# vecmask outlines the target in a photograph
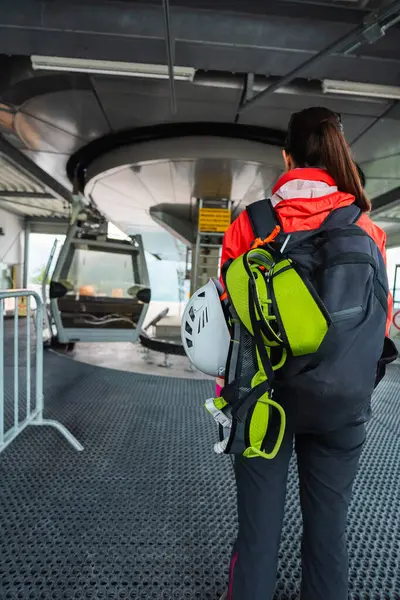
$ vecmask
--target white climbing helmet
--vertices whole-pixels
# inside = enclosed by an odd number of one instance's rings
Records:
[[[221,284],[216,280],[211,280],[192,295],[185,308],[182,319],[181,328],[181,334],[183,346],[188,357],[196,368],[206,374],[217,377],[223,376],[228,354],[230,342],[230,336],[226,320],[221,304],[220,295],[224,292]]]

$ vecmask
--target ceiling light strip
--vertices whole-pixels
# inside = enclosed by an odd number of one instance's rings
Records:
[[[57,71],[85,73],[103,75],[133,77],[156,79],[169,79],[168,65],[161,65],[123,62],[102,60],[96,60],[75,58],[53,57],[33,55],[31,58],[32,67],[34,70]],[[184,81],[192,81],[195,74],[195,69],[190,67],[174,66],[174,79]]]

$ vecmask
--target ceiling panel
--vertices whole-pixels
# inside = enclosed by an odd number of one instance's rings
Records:
[[[156,229],[154,222],[150,216],[149,211],[136,201],[137,197],[133,193],[130,199],[115,190],[111,189],[106,185],[101,182],[97,182],[94,186],[93,191],[93,196],[98,207],[106,217],[121,229],[126,232],[137,233],[147,230]]]
[[[400,185],[400,179],[387,179],[384,178],[380,179],[367,179],[366,190],[367,195],[372,199],[388,192],[399,187]],[[374,208],[373,200],[372,202],[372,208]]]
[[[278,92],[262,98],[254,105],[254,109],[263,110],[267,108],[278,108],[287,112],[286,114],[296,111],[299,111],[310,106],[324,106],[338,113],[358,116],[373,117],[378,117],[386,111],[390,104],[388,101],[380,99],[362,99],[358,97],[334,96],[328,94],[296,93],[291,94]],[[250,106],[248,112],[250,113],[252,109]],[[247,111],[242,114],[246,115]]]
[[[147,209],[154,204],[165,202],[187,203],[192,193],[194,161],[159,161],[150,163],[130,166],[114,170],[111,174],[105,173],[104,176],[100,175],[97,179],[110,190],[114,190],[131,202],[134,196],[137,203]]]
[[[136,172],[130,167],[124,167],[115,170],[110,174],[105,173],[104,175],[97,178],[97,183],[108,190],[110,200],[114,192],[118,195],[119,201],[128,205],[132,203],[132,198],[139,207],[148,208],[156,202],[146,186],[143,186],[141,181],[137,176]],[[90,192],[94,198],[96,198],[97,188]]]
[[[69,203],[64,203],[58,199],[22,198],[12,198],[2,197],[0,200],[0,207],[19,215],[31,217],[51,217],[64,218],[69,216]]]
[[[366,14],[364,10],[350,10],[355,5],[348,1],[349,10],[321,6],[321,2],[309,3],[259,2],[258,14],[251,14],[243,3],[242,9],[231,10],[226,3],[215,2],[212,10],[204,10],[198,1],[196,7],[191,9],[174,6],[172,12],[172,31],[175,42],[174,52],[176,64],[229,71],[283,74],[311,55],[340,37],[362,21]],[[3,53],[29,55],[33,53],[97,58],[162,63],[166,62],[164,17],[161,4],[150,6],[144,1],[128,8],[127,3],[103,0],[93,1],[90,7],[78,2],[27,2],[23,0],[0,3],[1,25],[0,47]],[[361,50],[369,55],[367,60],[359,60],[353,57],[333,57],[336,68],[330,60],[322,61],[325,74],[339,70],[346,79],[362,77],[367,82],[381,77],[395,81],[399,76],[397,60],[400,47],[398,33],[394,28],[375,44],[366,44]],[[380,62],[373,59],[375,54],[390,58],[382,69]]]
[[[389,119],[381,119],[378,123],[365,134],[353,147],[357,161],[362,163],[376,159],[386,157],[391,155],[400,154],[400,121]]]
[[[118,203],[127,207],[133,205],[149,210],[151,206],[162,204],[188,204],[193,197],[231,198],[237,204],[247,197],[249,190],[256,188],[263,192],[270,187],[277,174],[277,168],[266,168],[258,163],[249,163],[245,161],[217,159],[196,161],[159,161],[155,163],[137,165],[117,170],[110,175],[105,174],[99,178],[95,188],[91,193],[99,207],[103,211],[103,202],[114,203],[114,194],[118,199]],[[97,186],[101,186],[103,196],[99,199]]]
[[[310,106],[327,106],[326,102],[320,98],[314,102],[310,101],[305,101],[303,97],[297,105],[294,101],[289,113],[287,108],[276,108],[278,107],[264,108],[256,105],[241,114],[239,120],[239,124],[260,125],[267,127],[276,128],[286,131],[291,113]],[[350,144],[377,119],[373,117],[350,115],[341,113],[346,138]],[[277,104],[280,99],[284,99],[284,95],[279,95],[278,100],[274,100]],[[331,110],[339,108],[339,102],[337,106]],[[336,112],[341,112],[337,109]]]
[[[376,120],[376,118],[371,118],[359,116],[350,115],[346,115],[342,114],[342,121],[344,129],[345,136],[349,144],[353,145],[356,140],[361,139],[365,132]]]
[[[46,217],[50,214],[45,210],[41,210],[27,205],[25,206],[12,201],[0,200],[0,208],[19,216],[24,217]]]
[[[28,149],[36,151],[66,153],[71,154],[78,150],[85,142],[84,138],[77,137],[60,129],[56,120],[57,126],[53,125],[21,112],[19,112],[15,115],[14,124],[15,130]]]
[[[59,129],[75,137],[89,141],[102,136],[109,132],[109,128],[103,112],[97,99],[92,91],[83,89],[78,90],[74,89],[70,90],[66,90],[40,95],[32,98],[26,102],[20,107],[20,111],[27,115],[34,117],[43,122],[51,124],[56,123]]]
[[[44,186],[40,182],[26,174],[26,173],[18,168],[4,156],[0,156],[0,189],[3,191],[9,191],[14,193],[21,192],[37,193],[40,194],[45,192]]]
[[[175,201],[179,203],[186,203],[192,195],[193,191],[192,183],[194,178],[195,166],[195,161],[191,160],[174,160],[170,162],[171,175],[174,189],[176,190],[174,194],[175,196]]]
[[[218,88],[192,84],[177,85],[177,114],[171,114],[170,94],[168,82],[143,82],[139,80],[129,81],[121,80],[110,82],[110,78],[103,78],[97,82],[96,89],[107,120],[114,131],[165,122],[208,121],[233,121],[237,111],[240,93],[239,89]],[[86,89],[71,95],[76,106],[80,97],[83,103],[76,112],[72,102],[70,110],[61,104],[59,112],[56,104],[44,100],[45,96],[31,100],[30,108],[34,108],[40,119],[19,113],[16,118],[16,130],[30,149],[52,152],[72,153],[90,139],[100,137],[108,131],[97,101]],[[363,102],[358,99],[343,99],[310,95],[273,94],[255,104],[241,114],[239,122],[285,129],[291,112],[313,105],[324,105],[342,114],[350,142],[368,125],[367,116],[376,117],[382,114],[388,107],[387,101]],[[55,101],[64,93],[51,94]],[[47,104],[51,113],[44,119]]]
[[[140,169],[136,171],[136,177],[140,183],[141,187],[144,188],[152,199],[152,204],[154,205],[166,202],[173,203],[183,203],[187,204],[190,200],[190,194],[186,195],[190,188],[186,185],[181,187],[181,178],[177,179],[172,176],[173,167],[169,161],[167,162],[160,161],[154,164],[142,165]],[[190,182],[192,171],[193,173],[193,164],[186,160],[183,165],[188,168],[186,180]]]
[[[169,95],[165,98],[131,94],[119,94],[117,103],[114,94],[102,94],[102,104],[112,127],[114,131],[149,125],[156,123],[198,121],[233,121],[236,113],[237,104],[190,101],[177,98],[177,114],[172,114]]]
[[[10,0],[0,7],[1,23],[0,50],[10,55],[17,54],[15,72],[12,68],[14,57],[5,58],[8,69],[4,69],[5,96],[17,88],[24,99],[33,96],[20,109],[15,119],[15,144],[25,143],[27,156],[71,190],[65,171],[67,157],[89,142],[110,132],[169,122],[205,121],[234,123],[241,92],[240,88],[217,88],[176,81],[177,113],[171,114],[169,81],[99,76],[85,77],[85,89],[79,89],[79,77],[65,77],[65,90],[46,94],[35,88],[35,74],[29,71],[29,56],[32,52],[141,62],[166,64],[165,27],[161,3],[135,2],[135,6],[106,0],[91,0],[91,5],[62,1],[30,3]],[[193,0],[189,10],[183,0],[172,2],[172,21],[175,63],[205,69],[225,71],[225,75],[248,72],[282,76],[352,28],[364,16],[366,7],[374,6],[360,0],[322,0],[307,7],[307,0],[291,3],[256,0],[207,1],[207,9]],[[124,164],[114,164],[103,178],[99,173],[94,192],[109,217],[114,212],[121,223],[147,226],[149,206],[164,203],[187,204],[193,195],[228,196],[243,204],[259,197],[269,190],[281,167],[280,156],[270,167],[268,158],[251,155],[213,154],[214,147],[205,148],[199,139],[200,154],[148,156],[139,161],[136,148],[131,148]],[[285,130],[291,113],[312,105],[324,105],[342,114],[347,139],[354,144],[357,160],[363,164],[371,196],[397,185],[400,166],[400,121],[384,119],[359,138],[389,107],[388,102],[313,95],[293,95],[275,94],[263,99],[241,115],[240,122]],[[400,85],[400,47],[399,28],[394,28],[375,44],[365,44],[358,52],[360,56],[331,56],[308,70],[304,76]],[[6,107],[0,125],[3,131],[11,132],[13,117]],[[20,80],[24,59],[26,63],[26,80]],[[39,79],[52,82],[51,75]],[[332,9],[320,5],[328,2]],[[91,80],[95,90],[88,88]],[[339,4],[350,7],[345,11]]]
[[[362,167],[365,174],[367,178],[372,178],[395,179],[400,178],[400,154],[393,156],[375,160],[371,161],[372,162],[363,163]]]
[[[120,78],[96,75],[92,79],[97,95],[101,101],[104,95],[115,94],[116,85],[118,85],[118,93],[122,94],[157,97],[161,98],[168,99],[170,95],[170,88],[168,79],[151,79],[130,77]],[[209,102],[216,102],[220,101],[233,103],[239,100],[241,94],[241,90],[232,87],[217,87],[201,85],[193,82],[175,80],[175,88],[177,99],[182,100],[193,100]]]

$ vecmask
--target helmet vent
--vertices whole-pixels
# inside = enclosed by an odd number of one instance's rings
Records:
[[[198,333],[200,333],[201,329],[204,329],[206,325],[209,321],[208,316],[208,310],[206,306],[202,311],[198,322]]]
[[[191,326],[190,326],[188,322],[186,322],[185,327],[185,331],[191,335],[192,335],[193,331]]]
[[[195,320],[195,315],[193,307],[190,307],[189,314],[190,319],[193,321]]]
[[[191,340],[187,338],[186,339],[186,340],[188,348],[192,348],[193,346],[193,344]]]
[[[200,293],[199,292],[198,297],[203,297],[201,298],[205,297],[205,292],[204,291]]]

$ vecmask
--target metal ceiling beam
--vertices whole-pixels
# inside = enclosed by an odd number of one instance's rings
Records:
[[[166,49],[167,55],[169,78],[170,91],[171,113],[176,114],[177,110],[176,93],[175,89],[174,72],[174,57],[172,36],[171,32],[170,13],[170,9],[169,0],[163,0],[163,5],[165,28]]]
[[[61,57],[81,50],[79,39],[85,40],[87,50],[80,57],[89,56],[92,41],[102,45],[103,53],[111,55],[118,44],[125,50],[127,59],[132,61],[132,48],[137,49],[137,41],[146,42],[165,50],[165,18],[156,5],[123,3],[94,0],[90,3],[39,1],[34,3],[30,0],[8,0],[0,3],[0,51],[5,52],[5,44],[15,38],[22,47],[15,54],[47,53],[54,52],[47,42],[58,43]],[[174,37],[178,45],[189,44],[191,52],[196,49],[200,55],[208,43],[215,49],[221,43],[221,52],[237,48],[245,54],[251,49],[278,48],[282,49],[315,52],[325,43],[330,42],[347,33],[367,12],[336,7],[319,7],[313,3],[311,11],[309,3],[264,2],[262,14],[236,13],[231,10],[197,10],[174,6],[171,11],[174,27]],[[380,45],[378,52],[383,58],[391,56],[395,59],[399,45],[396,36],[392,35]],[[139,60],[150,62],[142,55]]]
[[[6,198],[0,198],[0,206],[4,205],[13,209],[21,208],[22,212],[23,212],[25,208],[28,209],[32,210],[36,209],[36,210],[53,212],[55,212],[50,209],[45,208],[35,205],[30,204],[26,202],[21,202],[13,200],[10,200]]]
[[[22,202],[14,200],[10,200],[6,198],[0,198],[0,206],[6,210],[15,212],[16,210],[20,214],[22,213],[28,215],[33,212],[45,212],[50,216],[61,215],[66,212],[61,209],[55,209],[48,207],[39,206],[35,204],[31,204],[27,202]]]
[[[196,10],[201,6],[201,10],[211,10],[217,12],[221,12],[238,13],[244,15],[251,15],[258,18],[265,16],[267,14],[273,16],[283,16],[292,15],[296,18],[305,14],[310,15],[310,6],[307,2],[295,0],[278,0],[265,2],[265,0],[217,0],[200,0],[173,0],[174,7]],[[369,0],[359,0],[355,2],[351,0],[348,5],[336,3],[329,4],[323,1],[317,2],[310,0],[310,4],[313,6],[312,15],[319,19],[324,18],[334,21],[348,20],[358,24],[360,18],[360,14],[367,11],[366,6]],[[158,5],[158,0],[140,0],[135,4]]]
[[[0,198],[10,198],[31,199],[46,200],[50,200],[55,198],[54,194],[45,193],[41,193],[21,191],[16,191],[0,190]]]
[[[380,213],[385,212],[389,209],[398,206],[400,203],[400,186],[392,190],[374,198],[372,202],[372,209],[371,213],[374,218],[378,219]]]
[[[394,0],[391,4],[386,6],[375,12],[367,20],[338,39],[288,73],[266,89],[247,101],[243,103],[238,112],[246,110],[257,102],[273,93],[282,86],[289,84],[296,78],[301,76],[311,67],[316,65],[327,57],[338,52],[348,50],[348,47],[355,43],[369,43],[368,35],[376,31],[377,27],[381,32],[381,38],[387,30],[383,27],[389,28],[397,22],[395,18],[400,11],[400,0]],[[391,19],[387,24],[386,19]]]
[[[123,36],[132,37],[140,34],[146,37],[152,35],[164,38],[164,22],[159,9],[159,0],[152,3],[146,1],[117,3],[113,0],[91,0],[91,2],[66,2],[50,0],[3,0],[0,4],[0,23],[22,29],[32,28],[43,30],[57,29],[90,34],[97,32],[112,33]],[[309,3],[271,1],[262,3],[262,10],[257,14],[248,10],[244,10],[237,6],[235,10],[231,3],[223,5],[220,0],[205,7],[197,0],[197,5],[190,7],[173,5],[174,25],[180,39],[198,39],[198,36],[213,36],[217,28],[223,33],[227,42],[231,37],[231,24],[242,22],[243,29],[242,35],[247,35],[249,23],[259,23],[265,20],[284,18],[287,22],[288,18],[324,21],[334,24],[341,23],[357,25],[362,17],[369,13],[368,9],[363,10],[344,7],[326,5],[322,6],[312,2],[312,12]],[[252,33],[259,36],[262,32],[258,29]],[[226,21],[225,28],[221,20],[222,16]],[[185,30],[189,24],[193,26],[191,30]],[[208,28],[204,27],[207,20]]]
[[[400,218],[396,218],[381,216],[377,216],[376,219],[379,223],[398,224],[400,224]]]
[[[29,227],[31,233],[38,234],[64,235],[67,233],[68,225],[68,219],[57,218],[53,217],[28,217],[24,220]]]
[[[44,188],[46,192],[53,197],[58,198],[63,201],[71,202],[72,195],[68,190],[42,169],[34,163],[0,135],[0,154],[2,154],[15,165],[17,169],[23,172],[28,176],[38,181]]]
[[[59,217],[49,216],[47,217],[43,216],[39,216],[33,217],[28,215],[25,219],[26,222],[32,224],[57,224],[68,225],[69,221],[68,217]]]

